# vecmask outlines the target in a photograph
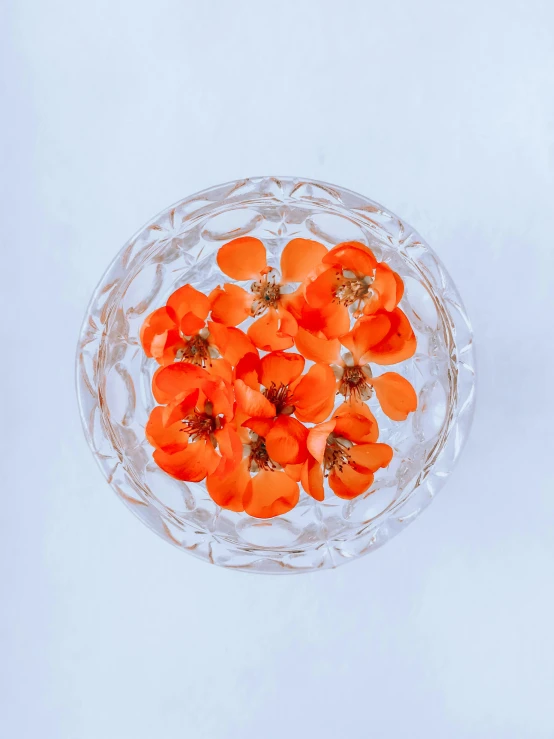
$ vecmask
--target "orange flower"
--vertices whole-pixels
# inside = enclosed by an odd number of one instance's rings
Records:
[[[166,305],[156,310],[146,318],[141,328],[140,336],[142,345],[147,356],[154,357],[159,364],[165,365],[182,356],[187,350],[190,338],[197,335],[200,330],[204,328],[210,308],[209,300],[205,295],[187,284],[175,291],[168,300]],[[188,355],[209,357],[206,345],[204,352],[202,345],[197,348],[201,351],[197,351],[194,341],[189,348]]]
[[[292,465],[302,463],[307,457],[307,430],[301,422],[319,422],[328,417],[334,405],[335,379],[332,371],[327,364],[314,364],[306,375],[302,376],[305,360],[300,354],[277,351],[268,354],[261,359],[254,354],[248,354],[238,363],[236,370],[235,391],[238,409],[249,418],[242,424],[265,438],[269,455],[273,460],[282,465]]]
[[[396,372],[387,372],[374,378],[368,359],[375,361],[375,347],[383,343],[382,335],[389,332],[391,314],[376,314],[378,315],[360,319],[356,324],[352,332],[344,336],[339,340],[351,351],[333,362],[333,370],[338,381],[337,390],[348,399],[364,401],[372,397],[374,391],[384,413],[393,420],[401,421],[406,419],[409,413],[417,409],[417,396],[411,384]]]
[[[416,351],[417,343],[413,330],[407,316],[397,307],[393,312],[380,311],[373,315],[360,318],[355,324],[352,330],[340,337],[340,342],[351,351],[356,363],[365,363],[370,362],[382,365],[396,364],[412,357]]]
[[[238,466],[242,457],[242,442],[232,422],[234,407],[233,387],[223,379],[210,376],[204,369],[187,365],[169,365],[158,370],[157,387],[164,387],[163,398],[173,398],[167,406],[156,406],[151,413],[146,428],[146,436],[155,449],[153,456],[158,466],[170,475],[180,480],[199,482],[209,475],[221,476],[231,474]],[[188,381],[182,382],[170,392],[168,387],[176,385],[176,376],[188,377]],[[174,369],[188,369],[189,371],[176,373]],[[186,387],[194,382],[198,385],[194,388]]]
[[[297,321],[298,327],[295,337],[295,344],[297,349],[306,359],[318,362],[331,363],[337,358],[340,352],[340,343],[338,337],[348,332],[350,328],[350,316],[347,310],[343,310],[342,306],[332,303],[315,309],[307,303],[303,296],[299,296],[289,308]]]
[[[401,300],[404,288],[402,278],[386,264],[377,261],[372,251],[366,246],[358,242],[344,242],[331,249],[322,259],[323,267],[319,270],[319,275],[305,286],[305,294],[307,302],[312,308],[327,310],[321,329],[327,338],[334,338],[332,324],[349,319],[348,312],[349,307],[355,317],[372,314],[379,310],[393,311]]]
[[[392,448],[386,444],[375,443],[378,437],[378,425],[365,403],[342,404],[330,421],[318,425],[310,429],[308,437],[308,448],[311,454],[302,471],[301,480],[304,490],[317,500],[324,500],[323,479],[328,476],[329,485],[338,497],[352,499],[366,492],[373,482],[374,472],[379,468],[388,466],[393,456]]]
[[[224,476],[208,475],[207,480],[207,490],[214,501],[222,507],[235,511],[245,511],[250,515],[257,518],[271,518],[286,513],[297,505],[299,498],[299,487],[297,481],[285,470],[269,456],[266,446],[266,439],[251,431],[246,446],[246,456],[234,471]]]
[[[159,405],[151,411],[145,434],[155,449],[153,457],[160,468],[177,479],[196,482],[206,479],[207,490],[218,506],[260,518],[270,518],[288,512],[299,502],[299,483],[316,500],[324,500],[324,478],[340,498],[351,499],[370,489],[376,470],[391,463],[392,448],[378,441],[378,424],[364,401],[375,393],[384,413],[394,420],[402,421],[418,407],[414,388],[399,374],[391,371],[374,378],[370,364],[392,365],[412,357],[416,350],[416,338],[406,315],[397,307],[403,293],[403,280],[360,242],[345,242],[328,251],[320,242],[300,238],[291,240],[281,254],[280,273],[267,265],[266,248],[258,238],[240,237],[220,247],[216,259],[221,270],[236,282],[252,281],[247,289],[229,282],[207,296],[187,284],[174,292],[165,305],[147,316],[139,334],[145,353],[161,365],[152,378],[152,392]],[[346,399],[329,421],[337,391]],[[236,326],[251,317],[255,319],[245,333]],[[315,362],[304,375],[306,359]],[[298,353],[286,351],[296,344]],[[269,353],[260,359],[258,349]],[[352,314],[357,320],[351,329]]]
[[[258,317],[248,329],[247,333],[258,348],[267,351],[283,350],[292,347],[298,326],[294,313],[294,304],[303,298],[301,292],[285,292],[287,284],[303,282],[321,262],[327,251],[326,247],[318,242],[300,238],[291,240],[285,247],[281,256],[281,276],[279,280],[275,270],[267,266],[266,249],[261,240],[251,237],[240,237],[229,242],[220,248],[217,255],[217,263],[225,274],[238,281],[253,280],[248,291],[233,283],[226,283],[223,288],[216,288],[210,296],[213,320],[228,326],[236,326],[251,316]]]
[[[221,355],[229,364],[235,364],[245,353],[256,351],[252,342],[243,332],[236,328],[228,328],[206,320],[210,309],[210,301],[205,295],[187,284],[173,293],[168,300],[166,306],[157,309],[146,318],[142,326],[140,337],[146,355],[155,358],[158,363],[164,366],[177,360],[194,364],[204,367],[211,367],[214,359]]]

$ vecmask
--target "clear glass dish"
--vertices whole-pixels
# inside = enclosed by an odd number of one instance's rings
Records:
[[[380,205],[367,198],[333,185],[292,177],[258,177],[221,185],[190,196],[162,212],[129,240],[106,271],[91,299],[80,335],[77,354],[77,389],[83,426],[88,443],[109,484],[127,507],[165,540],[209,562],[231,568],[262,573],[297,573],[337,566],[381,546],[414,519],[429,504],[451,472],[469,432],[474,405],[475,381],[471,326],[455,286],[437,256],[411,227]],[[216,253],[224,242],[242,235],[257,236],[267,245],[269,264],[278,263],[283,247],[293,238],[315,239],[330,248],[343,241],[361,241],[401,276],[406,289],[399,308],[408,316],[418,340],[415,356],[391,368],[409,380],[417,391],[418,409],[404,422],[392,421],[369,401],[380,427],[379,440],[392,446],[395,454],[389,467],[377,471],[372,489],[351,501],[327,494],[321,503],[302,492],[298,505],[288,513],[268,520],[219,508],[209,496],[204,482],[186,483],[167,476],[152,460],[152,449],[145,435],[145,426],[155,402],[150,386],[156,363],[145,356],[139,336],[144,317],[164,303],[176,288],[187,283],[206,293],[227,280],[217,266]]]

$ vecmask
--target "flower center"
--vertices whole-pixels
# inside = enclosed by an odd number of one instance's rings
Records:
[[[291,415],[294,411],[294,406],[290,403],[289,390],[288,386],[281,383],[278,387],[273,381],[271,385],[264,390],[265,397],[275,406],[277,415]]]
[[[324,466],[327,476],[329,472],[335,469],[341,471],[345,465],[350,464],[350,460],[349,447],[343,442],[331,435],[327,442],[324,457]]]
[[[266,448],[265,441],[266,440],[259,436],[256,440],[251,442],[250,450],[249,465],[250,471],[254,467],[265,470],[276,470],[276,465],[270,458]]]
[[[372,396],[372,389],[368,381],[367,375],[364,372],[363,368],[358,365],[345,367],[339,386],[339,393],[343,394],[346,398],[352,397],[358,400],[366,400]]]
[[[280,297],[280,285],[275,282],[275,277],[265,274],[260,281],[252,283],[251,290],[255,296],[252,306],[252,312],[254,316],[260,315],[270,307],[274,307],[279,303]]]
[[[359,277],[348,271],[344,271],[339,278],[339,283],[335,290],[335,297],[337,301],[347,307],[357,302],[359,303],[358,308],[358,312],[361,308],[361,304],[365,299],[369,297],[370,291],[370,287],[373,281],[373,277],[369,276],[363,277]]]
[[[181,361],[187,362],[205,367],[211,365],[211,360],[208,341],[200,335],[195,335],[186,341],[186,345],[182,351]]]
[[[182,430],[189,434],[192,441],[196,441],[200,439],[211,440],[215,447],[215,439],[212,435],[220,426],[220,419],[206,413],[194,412],[182,420],[184,427]]]

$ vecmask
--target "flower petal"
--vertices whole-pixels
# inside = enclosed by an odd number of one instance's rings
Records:
[[[228,342],[223,355],[232,365],[236,365],[244,356],[250,353],[253,353],[257,355],[257,350],[250,338],[240,329],[233,327],[228,327]]]
[[[330,487],[338,497],[349,500],[356,498],[367,490],[373,482],[374,476],[372,472],[359,472],[355,470],[349,465],[344,465],[342,469],[334,471],[330,474],[328,479]]]
[[[217,441],[219,453],[228,460],[230,461],[232,466],[236,467],[241,461],[243,450],[242,442],[236,430],[232,424],[226,423],[222,428],[215,430],[214,435]]]
[[[245,236],[234,239],[223,246],[218,250],[217,257],[217,262],[219,267],[225,274],[234,279],[241,281],[257,277],[267,265],[266,258],[266,250],[264,245],[259,239],[249,236]]]
[[[227,283],[218,292],[212,291],[212,300],[211,317],[213,321],[228,326],[236,326],[251,316],[251,308],[253,300],[253,295],[249,293],[239,286],[231,283]]]
[[[324,479],[322,465],[316,460],[312,458],[308,458],[302,469],[301,482],[304,491],[316,500],[320,501],[324,501],[324,490],[323,483]]]
[[[168,332],[177,330],[175,311],[164,306],[152,312],[144,321],[141,327],[140,334],[140,339],[145,353],[148,357],[152,357],[152,343],[157,336],[167,336]],[[162,353],[165,345],[165,339],[162,345]]]
[[[308,430],[304,425],[294,418],[290,416],[279,416],[266,436],[266,448],[270,458],[274,461],[283,466],[290,464],[297,464],[306,460],[308,455],[307,446]]]
[[[181,319],[180,326],[180,332],[186,336],[191,336],[197,334],[205,325],[205,321],[197,316],[193,313],[189,312]]]
[[[194,409],[199,397],[199,389],[197,388],[188,393],[183,399],[170,404],[163,409],[162,419],[164,426],[168,427],[177,422],[181,421],[189,415]]]
[[[218,359],[212,360],[211,364],[209,368],[209,373],[213,376],[218,377],[224,380],[229,383],[233,383],[233,370],[231,364],[226,359],[220,358]]]
[[[366,246],[358,242],[344,242],[331,249],[323,259],[323,263],[335,266],[339,266],[344,269],[363,275],[372,275],[377,263],[372,251]]]
[[[167,302],[167,306],[175,312],[178,323],[182,320],[185,315],[191,312],[204,322],[210,310],[210,302],[208,297],[188,284],[187,284],[172,293]]]
[[[351,351],[355,364],[366,363],[365,357],[370,348],[376,345],[384,339],[390,332],[392,328],[391,318],[389,314],[381,313],[374,315],[360,318],[355,324],[353,329],[347,334],[343,335],[340,339],[341,343]]]
[[[194,482],[198,482],[202,480],[218,466],[219,460],[211,444],[207,444],[203,439],[189,444],[184,450],[173,454],[169,454],[159,449],[154,450],[153,457],[157,465],[168,474],[177,479]]]
[[[164,366],[174,361],[179,350],[185,348],[186,344],[181,337],[179,331],[175,329],[163,334],[156,335],[152,341],[151,346],[151,354],[160,365]]]
[[[261,365],[261,361],[257,352],[258,351],[246,353],[236,364],[235,373],[236,379],[241,380],[252,389],[259,391],[260,383],[260,379],[262,372]]]
[[[315,363],[300,381],[294,390],[292,401],[295,407],[295,415],[301,421],[317,423],[324,421],[330,414],[334,406],[336,382],[332,369],[328,365]]]
[[[295,507],[299,499],[299,488],[297,483],[284,472],[262,470],[251,479],[246,488],[243,498],[245,511],[251,516],[264,519],[271,518],[288,512]]]
[[[292,384],[302,373],[305,363],[304,357],[297,353],[278,351],[274,351],[264,356],[261,360],[261,375],[260,382],[266,387],[270,387],[273,382],[278,388],[281,384],[286,386]]]
[[[234,416],[231,422],[232,422],[236,429],[243,444],[250,444],[250,434],[249,429],[241,425],[248,421],[249,417],[238,407],[236,407]]]
[[[256,347],[262,350],[267,351],[283,350],[292,347],[294,343],[293,337],[279,335],[279,319],[278,314],[275,308],[270,308],[267,312],[251,324],[247,331],[248,335]]]
[[[306,305],[306,301],[304,295],[304,289],[301,284],[294,293],[281,293],[280,298],[280,305],[290,313],[291,313],[297,321],[300,316],[304,305]]]
[[[277,309],[279,320],[279,327],[276,335],[281,338],[286,337],[295,336],[298,330],[298,324],[294,316],[290,312],[280,305]]]
[[[392,460],[393,454],[393,450],[389,445],[381,443],[365,443],[358,444],[350,448],[349,452],[350,460],[350,464],[362,472],[369,471],[374,472],[380,468],[388,466]]]
[[[393,271],[393,275],[396,283],[396,305],[398,305],[402,299],[404,292],[404,283],[402,279],[399,274]]]
[[[256,433],[259,437],[265,438],[273,426],[274,422],[273,418],[254,417],[246,419],[242,424],[243,427],[250,429]]]
[[[371,297],[365,303],[363,313],[369,315],[380,309],[392,312],[397,304],[397,282],[395,278],[393,270],[384,263],[378,263],[375,272],[374,280],[371,286]]]
[[[203,381],[210,378],[209,373],[204,369],[198,366],[187,363],[175,363],[164,367],[160,367],[155,373],[152,379],[152,390],[155,398],[158,403],[166,404],[178,399],[182,399],[186,393],[192,389],[200,387]]]
[[[305,289],[305,297],[308,304],[315,308],[321,308],[330,304],[335,298],[336,289],[340,286],[342,278],[341,273],[332,266],[324,271],[314,280],[307,285]]]
[[[207,326],[209,333],[208,342],[217,348],[223,357],[232,365],[236,365],[243,356],[248,353],[253,353],[257,354],[257,349],[247,335],[239,329],[231,326],[227,327],[220,323],[208,321]]]
[[[210,473],[213,477],[224,477],[232,473],[236,469],[237,465],[234,461],[222,456],[216,452],[216,456],[218,461],[216,468]]]
[[[372,362],[380,365],[395,364],[410,358],[416,352],[417,341],[409,321],[405,314],[397,307],[392,313],[384,314],[379,313],[369,317],[360,319],[360,324],[370,319],[383,315],[387,316],[391,323],[390,329],[385,337],[377,343],[370,346],[360,359],[362,363]]]
[[[150,414],[148,421],[145,427],[145,435],[151,445],[160,449],[169,454],[173,454],[186,448],[188,441],[188,434],[184,432],[182,423],[180,421],[169,425],[165,424],[163,419],[165,408],[164,406],[155,406]]]
[[[343,305],[337,302],[333,302],[318,308],[315,308],[307,303],[303,306],[301,315],[298,322],[301,327],[313,333],[323,333],[327,338],[332,339],[341,336],[349,331],[350,325],[350,316],[347,308]]]
[[[369,382],[374,387],[376,394],[378,400],[384,413],[393,420],[398,421],[404,421],[410,413],[416,410],[417,406],[417,396],[415,390],[408,380],[397,373],[393,372],[387,372],[380,376],[372,378]]]
[[[308,430],[307,447],[311,455],[319,462],[323,462],[328,438],[330,433],[334,431],[337,421],[333,419],[317,425]]]
[[[237,404],[240,409],[250,417],[258,417],[273,418],[276,413],[275,406],[267,400],[267,398],[258,391],[248,386],[244,381],[237,379],[235,382],[235,392]]]
[[[368,437],[375,435],[375,431],[377,431],[376,438],[378,438],[378,430],[377,425],[364,415],[352,413],[348,413],[336,417],[335,436],[343,438],[358,443],[369,439]]]
[[[212,413],[214,416],[223,415],[226,420],[231,420],[233,416],[234,406],[234,395],[232,385],[217,377],[210,377],[210,379],[202,384],[202,391],[205,397],[206,401],[211,403],[212,407]]]
[[[284,470],[289,477],[297,482],[300,482],[302,474],[302,471],[304,467],[305,463],[303,462],[298,464],[289,464],[284,467]]]
[[[320,264],[323,258],[327,253],[327,248],[322,244],[314,240],[299,238],[290,240],[283,250],[280,263],[283,282],[303,282],[318,264]]]
[[[335,420],[344,415],[351,415],[360,416],[368,420],[371,425],[371,429],[369,433],[362,438],[352,438],[351,440],[358,443],[365,442],[373,442],[377,441],[379,434],[379,429],[377,421],[375,417],[366,403],[356,401],[351,399],[347,402],[342,404],[336,411],[334,416]]]
[[[208,321],[206,325],[208,332],[207,340],[209,344],[215,347],[222,356],[225,352],[229,342],[229,327],[220,323],[212,321]]]
[[[334,339],[320,338],[299,327],[295,340],[296,347],[303,356],[307,359],[315,362],[332,363],[339,361],[340,353],[340,343],[338,339]]]
[[[238,512],[244,511],[243,502],[243,494],[251,478],[248,469],[248,460],[244,458],[234,471],[224,476],[208,475],[206,485],[209,494],[216,504],[226,509]]]
[[[172,308],[162,307],[150,314],[143,323],[140,333],[141,342],[146,356],[155,358],[159,364],[164,365],[171,363],[175,360],[177,352],[185,346],[178,329],[176,316]]]

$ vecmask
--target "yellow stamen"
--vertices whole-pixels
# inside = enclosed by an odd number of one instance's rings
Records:
[[[372,388],[368,381],[367,376],[359,365],[345,367],[339,386],[339,393],[343,394],[346,399],[351,398],[358,400],[366,400],[372,396]]]
[[[252,283],[251,290],[255,296],[252,306],[252,314],[255,316],[262,314],[270,307],[276,307],[280,299],[280,285],[275,282],[275,278],[265,274],[260,281]]]

